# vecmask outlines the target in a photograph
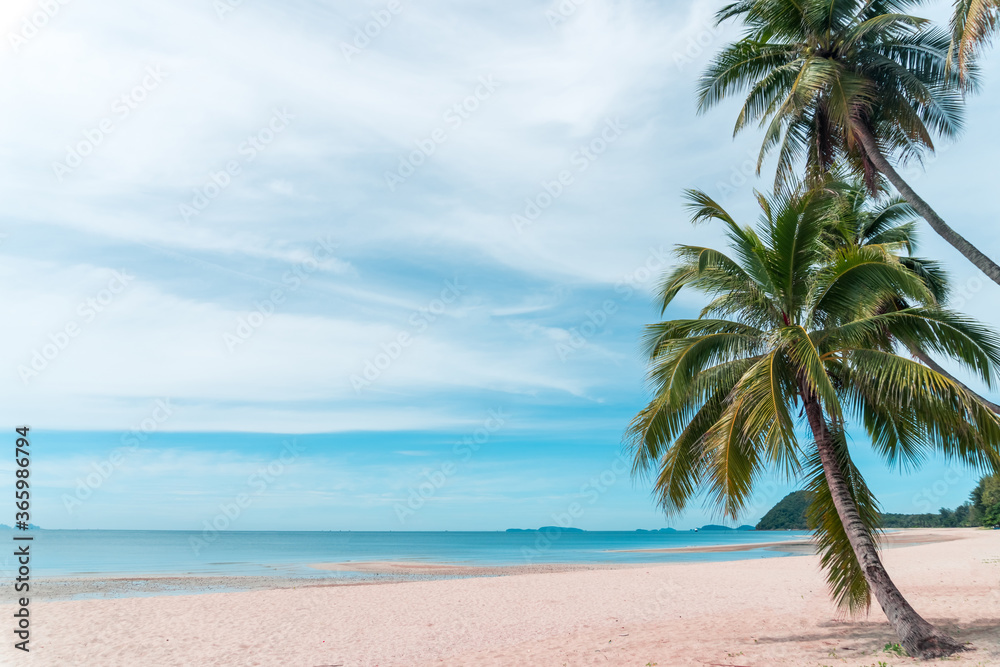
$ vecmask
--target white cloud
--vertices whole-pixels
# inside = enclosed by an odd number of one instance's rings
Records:
[[[675,4],[590,0],[555,28],[545,18],[553,3],[524,2],[493,9],[456,2],[410,4],[350,62],[340,51],[375,6],[244,4],[221,21],[209,4],[187,0],[176,3],[70,3],[18,52],[0,49],[0,82],[16,102],[0,108],[2,151],[4,306],[20,323],[0,333],[0,366],[9,370],[0,395],[22,414],[66,428],[126,424],[135,401],[166,395],[189,406],[174,428],[294,430],[431,427],[462,419],[468,406],[441,397],[559,395],[563,401],[604,400],[640,383],[636,346],[640,321],[657,315],[649,302],[665,249],[675,242],[718,243],[718,229],[688,226],[680,201],[681,189],[699,185],[714,194],[760,140],[754,135],[730,142],[731,108],[696,118],[694,87],[703,62],[734,31],[709,28],[718,2]],[[987,193],[992,171],[973,166],[998,151],[990,111],[998,99],[995,85],[970,103],[969,137],[934,163],[918,187],[990,255],[1000,256],[1000,233],[992,232],[983,198],[953,198],[957,190]],[[80,302],[100,290],[111,269],[126,267],[139,277],[25,388],[16,372],[77,314]],[[434,298],[444,277],[457,275],[472,285],[464,298],[424,332],[359,395],[350,384],[402,332],[412,332],[409,318]],[[608,297],[624,312],[564,365],[554,346]],[[288,299],[232,354],[223,339],[274,289],[286,290]],[[439,127],[447,137],[394,193],[384,176]],[[108,117],[114,127],[60,184],[51,167]],[[518,232],[511,219],[565,170],[574,178],[532,224]],[[317,240],[333,238],[338,247],[302,289],[291,292],[282,277],[311,258]],[[188,223],[179,212],[232,161],[241,168]],[[617,118],[625,129],[583,170],[573,157]],[[445,113],[481,88],[483,77],[499,84],[456,124]],[[755,218],[751,190],[768,184],[750,180],[725,203],[747,219]],[[15,27],[34,5],[22,0],[4,5],[0,26]],[[963,262],[926,230],[926,250],[964,268]],[[994,323],[987,287],[968,306]],[[270,125],[277,111],[291,116],[279,133]],[[128,115],[114,110],[122,95],[132,95]],[[991,58],[986,76],[998,77],[1000,58]],[[261,148],[245,149],[254,136],[270,139]],[[153,87],[149,67],[164,74]]]

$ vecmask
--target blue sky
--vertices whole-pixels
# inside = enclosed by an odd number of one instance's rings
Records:
[[[692,92],[705,59],[735,33],[713,28],[709,17],[721,3],[620,1],[472,3],[91,2],[62,4],[43,21],[36,3],[17,0],[0,9],[0,77],[9,97],[2,109],[0,278],[7,321],[0,350],[6,425],[30,424],[34,430],[35,523],[66,528],[200,528],[243,493],[249,498],[233,529],[490,529],[551,524],[574,500],[586,501],[579,528],[630,529],[665,525],[644,483],[620,472],[621,434],[645,397],[637,342],[643,324],[656,318],[649,293],[673,243],[717,243],[719,230],[688,225],[680,201],[683,188],[704,188],[749,222],[754,216],[752,190],[767,184],[748,172],[759,136],[732,137],[733,105],[697,117]],[[1000,58],[992,53],[985,64],[985,91],[970,101],[967,134],[925,166],[906,170],[915,188],[990,255],[1000,256],[994,197]],[[916,511],[963,502],[975,478],[934,461],[909,477],[887,473],[858,440],[858,454],[888,511]],[[998,325],[997,291],[927,230],[922,251],[949,263],[966,311]],[[790,487],[780,480],[763,484],[750,524]],[[683,528],[718,518],[700,508],[671,523]],[[10,485],[10,461],[0,461],[0,491]],[[697,302],[684,297],[674,313],[689,316]],[[949,3],[930,4],[926,15],[942,16]]]

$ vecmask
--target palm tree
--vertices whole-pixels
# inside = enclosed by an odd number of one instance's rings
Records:
[[[981,48],[988,44],[997,28],[1000,17],[1000,0],[955,0],[953,17],[951,21],[952,37],[950,56],[952,61],[957,65],[960,77],[964,78],[970,70]]]
[[[904,266],[920,276],[938,303],[945,303],[950,290],[945,273],[939,263],[933,260],[914,257],[912,253],[916,246],[916,213],[904,199],[889,196],[882,190],[878,199],[872,199],[862,183],[845,179],[842,173],[839,179],[833,179],[825,186],[837,195],[837,210],[828,238],[830,247],[842,247],[847,245],[878,246],[895,255]],[[947,371],[926,352],[913,343],[903,341],[911,355],[935,371],[958,383],[968,391],[973,391]],[[1000,413],[1000,405],[976,394],[978,398],[994,412]],[[885,308],[904,309],[909,305],[901,300],[894,303],[887,303]]]
[[[901,595],[881,563],[878,550],[878,506],[851,457],[847,428],[855,423],[866,432],[877,452],[888,462],[917,467],[932,449],[981,469],[1000,470],[1000,418],[958,382],[897,353],[900,340],[951,358],[991,385],[1000,370],[1000,340],[984,326],[940,307],[929,284],[895,255],[891,243],[831,243],[840,204],[826,192],[759,197],[763,213],[758,229],[740,225],[705,193],[689,192],[695,222],[717,220],[725,224],[733,255],[706,247],[678,246],[679,264],[662,281],[660,296],[665,310],[680,290],[689,286],[707,294],[710,300],[697,318],[667,321],[649,326],[645,342],[654,397],[632,422],[627,437],[634,453],[634,473],[653,473],[655,498],[669,516],[681,512],[701,493],[728,518],[736,519],[751,499],[755,481],[770,468],[806,481],[814,496],[809,513],[827,578],[838,604],[852,612],[868,609],[872,592],[910,655],[922,657],[945,656],[963,647],[922,618]],[[799,428],[807,424],[813,441],[800,443]],[[903,301],[913,305],[903,308],[886,307]]]
[[[963,91],[976,88],[976,75],[971,63],[962,77],[949,66],[950,36],[944,31],[928,27],[926,20],[898,12],[916,4],[916,0],[741,0],[723,8],[716,17],[719,23],[739,15],[747,28],[744,38],[726,47],[709,66],[699,85],[699,109],[703,112],[735,92],[749,92],[734,129],[737,133],[756,121],[766,130],[757,169],[772,150],[778,147],[777,190],[799,181],[793,177],[797,163],[805,159],[809,179],[817,178],[841,161],[864,178],[873,195],[883,175],[940,236],[1000,285],[1000,267],[950,226],[911,188],[890,163],[917,159],[934,149],[931,133],[954,138],[962,128]]]

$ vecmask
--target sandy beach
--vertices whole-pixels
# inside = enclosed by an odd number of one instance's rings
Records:
[[[730,545],[694,546],[687,547],[617,550],[612,550],[627,553],[709,553],[742,552],[757,549],[764,549],[789,553],[815,553],[814,543],[807,539],[792,541],[778,541]],[[884,548],[891,548],[956,540],[964,536],[953,531],[937,531],[929,530],[898,530],[884,534],[879,544]]]
[[[32,603],[32,650],[15,664],[112,667],[209,666],[331,666],[532,665],[742,666],[902,665],[916,662],[882,650],[896,640],[876,604],[866,619],[837,619],[814,554],[722,563],[692,563],[508,574],[503,576],[168,596]],[[943,532],[963,539],[928,543],[932,531],[906,531],[906,540],[920,544],[886,550],[884,560],[900,588],[923,615],[977,648],[947,662],[956,665],[1000,665],[1000,532],[956,529]]]

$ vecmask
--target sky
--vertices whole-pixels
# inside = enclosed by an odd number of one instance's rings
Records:
[[[658,318],[650,294],[676,243],[717,244],[719,229],[689,225],[681,203],[684,188],[703,188],[747,223],[755,219],[753,191],[770,183],[752,172],[760,134],[732,135],[735,103],[698,116],[693,89],[709,56],[738,33],[711,22],[722,1],[646,2],[638,0],[289,2],[226,0],[42,2],[7,0],[0,11],[0,150],[0,282],[7,324],[0,332],[0,395],[7,432],[25,423],[32,428],[33,523],[52,528],[200,529],[214,521],[242,530],[494,530],[565,523],[585,529],[686,528],[720,520],[701,504],[668,522],[651,501],[649,481],[631,478],[620,441],[630,419],[648,398],[638,343],[643,325]],[[903,169],[914,188],[987,254],[1000,258],[995,191],[1000,53],[984,62],[984,90],[968,102],[966,134],[925,163]],[[919,512],[962,503],[975,483],[976,474],[933,459],[919,471],[888,470],[857,437],[855,454],[887,511]],[[945,260],[959,291],[957,307],[998,327],[997,289],[925,227],[921,252]],[[796,483],[766,479],[741,523],[753,523]],[[671,310],[678,318],[695,314],[698,297],[687,295]],[[0,460],[0,493],[11,487],[13,461]],[[944,17],[951,3],[927,3],[925,16]]]

